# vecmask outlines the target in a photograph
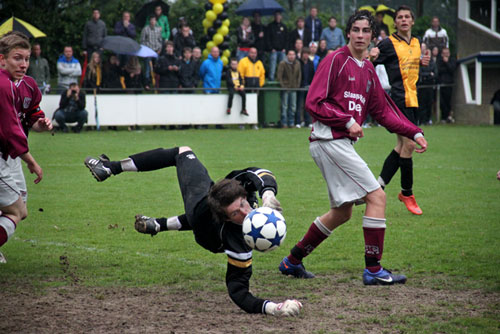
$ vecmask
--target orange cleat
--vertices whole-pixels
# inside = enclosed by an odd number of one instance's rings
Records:
[[[416,202],[415,197],[414,195],[409,196],[405,196],[401,193],[398,194],[398,199],[405,204],[405,205],[410,212],[416,215],[420,215],[423,213],[421,209]]]

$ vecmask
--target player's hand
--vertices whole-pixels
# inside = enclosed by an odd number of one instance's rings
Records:
[[[416,142],[420,147],[421,148],[417,148],[414,150],[418,153],[424,153],[427,149],[427,142],[424,137],[420,137],[415,140]]]
[[[430,62],[431,55],[431,51],[430,50],[426,50],[424,56],[422,57],[421,62],[422,66],[428,66]]]
[[[278,304],[271,302],[267,303],[265,308],[266,314],[270,314],[274,316],[298,316],[302,307],[302,303],[296,300],[292,300],[288,299],[288,300]]]
[[[374,47],[370,50],[369,55],[370,62],[371,61],[373,61],[377,59],[380,53],[380,51],[378,47]]]
[[[263,193],[262,197],[263,203],[263,207],[269,207],[280,212],[282,212],[283,211],[280,203],[276,198],[274,192],[270,190],[268,190]]]
[[[500,180],[500,169],[497,173],[497,179]]]
[[[363,130],[361,126],[356,122],[348,129],[349,135],[350,137],[355,138],[360,138],[364,136]]]
[[[43,177],[43,173],[42,169],[38,164],[37,162],[33,160],[32,162],[27,163],[27,166],[31,174],[36,174],[37,176],[37,177],[34,181],[35,184],[37,184],[41,181]]]
[[[53,126],[51,121],[49,118],[45,117],[46,118],[41,118],[36,121],[33,125],[33,130],[37,132],[49,131],[52,130]]]

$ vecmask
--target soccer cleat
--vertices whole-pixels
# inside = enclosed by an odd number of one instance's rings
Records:
[[[304,265],[301,263],[297,265],[292,264],[286,256],[279,265],[279,269],[283,275],[291,275],[295,277],[296,278],[302,278],[306,279],[313,278],[316,276],[313,273],[306,271]]]
[[[398,194],[398,199],[405,204],[405,205],[410,212],[416,215],[420,215],[423,213],[421,209],[416,202],[414,195],[409,196],[405,196],[401,193]]]
[[[403,275],[394,275],[388,270],[381,268],[378,272],[372,273],[367,269],[364,270],[363,277],[363,281],[364,285],[382,285],[405,284],[407,277]]]
[[[4,255],[0,252],[0,264],[5,263],[7,263],[7,261]]]
[[[97,158],[88,157],[85,159],[84,164],[88,167],[92,174],[98,182],[101,182],[108,178],[108,177],[112,175],[111,169],[107,167],[104,166],[103,162],[109,162],[109,158],[104,154],[103,153],[100,157],[96,159]]]
[[[249,116],[248,112],[246,111],[248,110],[242,110],[241,113],[242,115]]]
[[[135,216],[135,228],[138,232],[146,234],[150,234],[152,236],[156,235],[158,232],[156,229],[157,224],[155,221],[155,219],[147,216],[139,215],[139,214]]]
[[[228,115],[231,114],[231,110],[229,107],[226,111],[226,112]]]

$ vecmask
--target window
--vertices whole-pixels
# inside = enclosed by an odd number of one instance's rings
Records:
[[[468,0],[468,18],[474,22],[479,24],[487,29],[496,33],[500,33],[500,9],[498,5],[500,0]]]

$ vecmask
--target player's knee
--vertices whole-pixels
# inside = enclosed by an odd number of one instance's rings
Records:
[[[385,207],[386,203],[386,195],[384,191],[380,188],[375,191],[371,193],[366,196],[366,202],[374,206],[381,207]]]
[[[185,152],[192,151],[192,149],[188,146],[183,146],[179,147],[179,154],[181,154]]]

